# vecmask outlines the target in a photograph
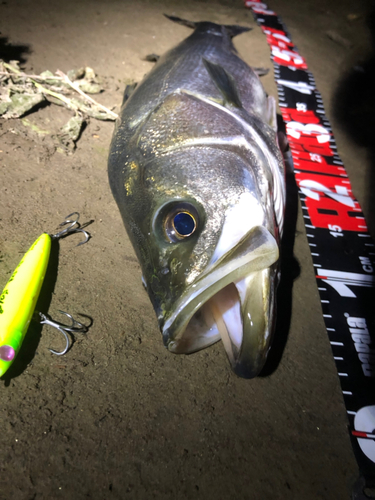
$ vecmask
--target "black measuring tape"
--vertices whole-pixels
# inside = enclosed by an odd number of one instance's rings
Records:
[[[258,24],[266,36],[270,47],[281,110],[293,159],[295,176],[299,191],[305,225],[317,281],[324,319],[339,377],[348,417],[351,442],[361,475],[353,493],[353,498],[366,498],[366,488],[375,488],[375,278],[374,267],[375,245],[368,231],[360,205],[352,194],[350,181],[339,156],[330,124],[325,115],[322,98],[316,87],[313,75],[308,70],[305,60],[298,52],[285,26],[275,12],[259,1],[245,1],[245,6],[251,8]]]

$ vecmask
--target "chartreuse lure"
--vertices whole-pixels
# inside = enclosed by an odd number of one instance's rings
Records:
[[[52,239],[57,239],[74,232],[83,232],[87,239],[78,245],[88,242],[89,234],[80,227],[78,223],[79,214],[75,212],[68,216],[60,226],[71,225],[54,235],[43,234],[35,241],[23,257],[9,280],[0,296],[0,376],[4,375],[11,365],[20,349],[32,318],[45,276],[50,256]],[[56,327],[63,333],[68,341],[65,331],[83,331],[79,328],[75,328],[75,324],[85,328],[71,317],[67,315],[73,322],[71,328],[52,322],[41,314],[42,322]],[[73,215],[77,215],[76,220],[67,220]],[[57,354],[64,354],[69,347],[67,343],[67,348],[61,353],[53,352]]]

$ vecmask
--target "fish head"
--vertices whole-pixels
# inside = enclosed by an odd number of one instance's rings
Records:
[[[258,177],[257,170],[263,160],[255,144],[246,150],[235,142],[242,142],[239,134],[217,143],[205,119],[195,124],[193,133],[185,130],[182,121],[165,130],[160,116],[154,121],[151,116],[129,142],[128,153],[120,178],[110,178],[112,189],[142,269],[144,283],[156,313],[165,345],[171,352],[188,354],[204,348],[222,339],[232,368],[238,375],[249,378],[256,376],[264,365],[272,336],[277,268],[279,253],[277,224],[275,220],[272,196],[272,177]],[[249,157],[254,168],[248,168]]]

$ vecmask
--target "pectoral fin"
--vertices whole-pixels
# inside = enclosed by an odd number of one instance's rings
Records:
[[[150,62],[158,62],[159,58],[160,60],[160,55],[158,55],[153,53],[145,56],[144,60]]]
[[[221,65],[214,63],[203,58],[203,62],[211,78],[215,85],[222,94],[224,98],[225,104],[230,104],[235,106],[238,108],[242,108],[242,104],[233,78]]]
[[[252,67],[252,70],[256,73],[258,77],[264,76],[268,74],[270,70],[269,69],[269,68],[256,67]]]
[[[276,103],[275,99],[271,96],[268,96],[267,101],[267,121],[274,131],[277,132],[277,118],[276,107]]]

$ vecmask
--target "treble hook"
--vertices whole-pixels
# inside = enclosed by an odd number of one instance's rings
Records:
[[[70,224],[67,228],[63,229],[59,232],[49,236],[53,239],[58,239],[66,235],[81,232],[85,235],[85,241],[80,242],[77,246],[83,245],[89,241],[90,237],[89,233],[82,229],[78,221],[80,216],[79,212],[73,212],[65,217],[65,220],[58,226],[60,227],[67,226],[65,225]],[[73,220],[69,220],[69,216],[70,217],[74,215],[77,217]]]
[[[60,356],[64,355],[69,350],[70,346],[69,336],[68,338],[67,332],[72,333],[87,333],[88,329],[87,327],[76,320],[69,314],[63,311],[59,310],[60,313],[66,315],[72,322],[72,326],[65,325],[54,321],[48,318],[43,313],[39,312],[39,314],[42,320],[39,322],[42,324],[46,324],[55,328],[61,332],[64,336],[66,341],[66,347],[60,352],[56,351],[52,349],[49,349],[51,353]]]

